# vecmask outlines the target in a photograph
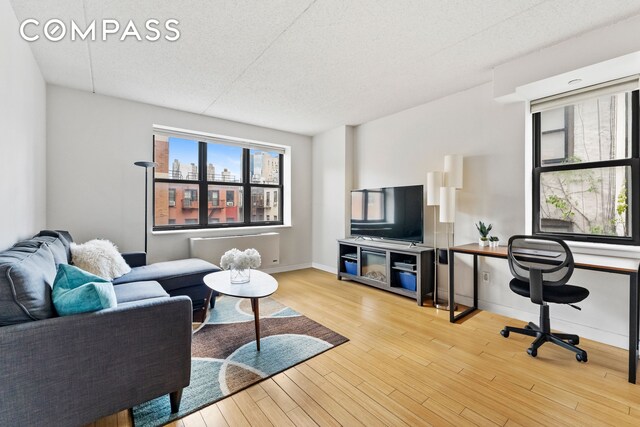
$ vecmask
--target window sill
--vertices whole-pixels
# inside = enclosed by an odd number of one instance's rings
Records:
[[[151,235],[164,235],[187,234],[201,234],[213,236],[221,236],[238,235],[251,234],[256,231],[263,232],[278,229],[291,228],[292,224],[285,224],[281,225],[257,226],[230,227],[220,228],[205,228],[199,229],[177,230],[161,230],[151,231]]]
[[[640,258],[640,246],[633,246],[608,244],[570,241],[565,241],[574,253],[617,257],[628,258]]]

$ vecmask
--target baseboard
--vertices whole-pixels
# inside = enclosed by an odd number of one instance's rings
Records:
[[[305,263],[301,264],[281,266],[280,266],[268,268],[261,270],[262,271],[269,274],[273,274],[304,269],[313,267],[311,263]]]
[[[337,268],[332,266],[328,266],[323,264],[312,262],[314,263],[311,263],[312,268],[318,269],[329,273],[336,274],[337,274]]]
[[[576,334],[584,338],[603,343],[624,349],[628,349],[628,336],[618,334],[588,326],[557,319],[552,316],[551,321],[552,329],[568,333]],[[478,301],[479,308],[490,312],[517,319],[523,322],[530,322],[539,323],[538,314],[528,312],[497,304],[484,301]],[[517,323],[509,326],[519,326]]]
[[[473,306],[473,298],[467,296],[456,294],[455,299],[456,304],[468,306]],[[438,288],[438,298],[439,302],[445,304],[448,300],[448,292],[443,289],[445,288]]]

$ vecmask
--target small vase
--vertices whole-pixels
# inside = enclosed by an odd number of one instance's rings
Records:
[[[239,284],[246,283],[250,281],[250,268],[243,269],[239,269],[231,268],[230,271],[230,282],[234,284]]]
[[[489,241],[487,240],[485,240],[479,239],[479,246],[484,247],[489,245]]]

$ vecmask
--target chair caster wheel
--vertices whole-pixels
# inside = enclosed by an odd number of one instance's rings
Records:
[[[531,348],[529,348],[528,347],[527,352],[530,356],[535,357],[537,356],[537,349]]]
[[[500,331],[500,333],[503,337],[508,338],[509,336],[509,331],[506,329],[504,329]]]
[[[588,361],[587,354],[586,352],[581,352],[583,353],[576,353],[576,359],[578,362],[582,362],[585,363]]]

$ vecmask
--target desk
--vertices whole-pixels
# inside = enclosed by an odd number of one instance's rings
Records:
[[[449,304],[450,322],[455,322],[478,309],[478,257],[507,258],[507,246],[491,247],[482,247],[477,244],[468,244],[449,248],[448,258],[450,279],[449,284]],[[639,308],[640,304],[638,288],[638,276],[640,269],[640,260],[635,259],[573,253],[575,268],[629,276],[629,344],[628,348],[629,360],[628,381],[635,384],[638,364],[639,322]],[[456,253],[461,254],[468,254],[473,256],[473,306],[455,316],[453,309],[455,302],[455,293],[454,266]]]

